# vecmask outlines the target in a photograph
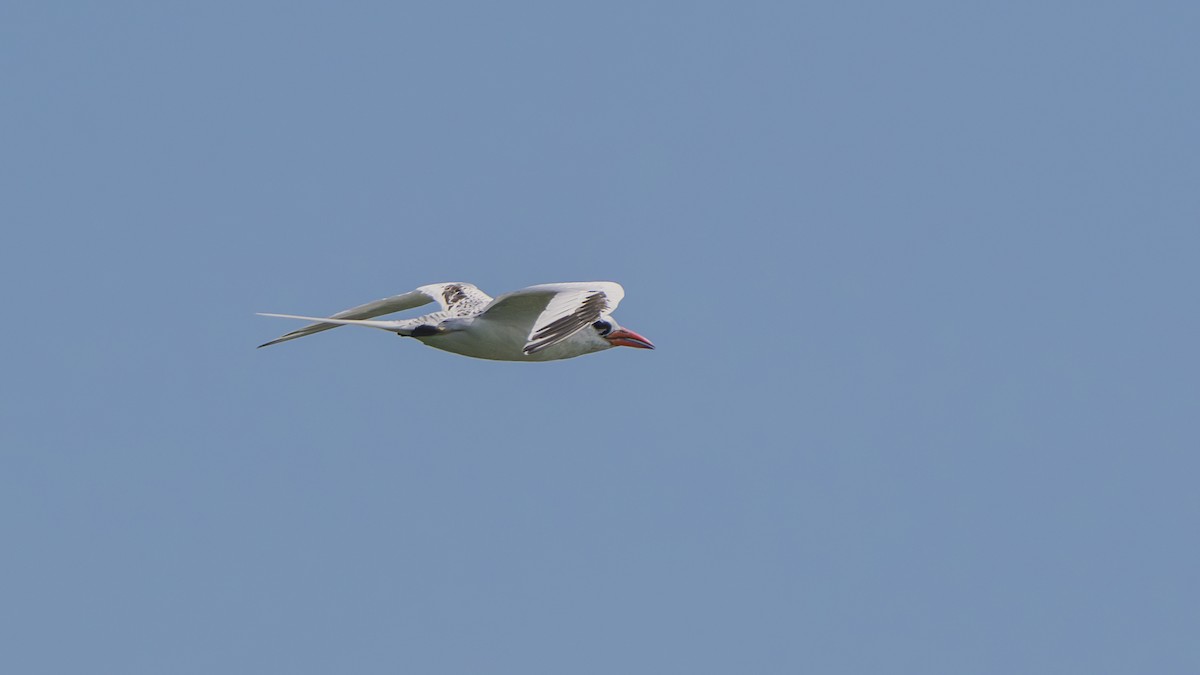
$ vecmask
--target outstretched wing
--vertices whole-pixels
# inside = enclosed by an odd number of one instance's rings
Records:
[[[465,316],[473,313],[492,299],[471,284],[455,282],[426,285],[410,292],[385,298],[344,310],[333,315],[328,319],[345,320],[360,320],[372,318],[422,306],[434,302],[440,303],[443,311],[449,312],[454,316]],[[345,324],[329,321],[318,321],[259,346],[264,347],[325,331]]]
[[[487,306],[479,316],[479,320],[498,322],[526,332],[524,354],[533,354],[560,343],[616,309],[624,294],[623,288],[618,283],[598,281],[547,284],[530,287],[501,296]]]

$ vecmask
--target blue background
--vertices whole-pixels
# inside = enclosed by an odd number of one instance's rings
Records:
[[[7,673],[1200,673],[1197,247],[1200,243],[1200,6],[1190,2],[488,3],[5,3],[0,9],[0,186],[3,377],[0,383],[0,658]],[[539,365],[469,361],[376,331],[347,328],[257,352],[253,347],[297,325],[253,312],[325,313],[436,281],[469,280],[494,295],[537,282],[614,279],[628,290],[617,319],[659,345]]]

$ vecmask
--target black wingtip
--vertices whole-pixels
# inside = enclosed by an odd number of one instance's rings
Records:
[[[298,335],[294,333],[289,333],[278,338],[259,345],[255,349],[260,349],[264,347],[270,346],[295,339],[298,337],[303,337],[304,335]]]

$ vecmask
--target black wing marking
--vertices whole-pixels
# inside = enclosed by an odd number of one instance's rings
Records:
[[[493,299],[471,284],[459,283],[450,283],[443,286],[440,294],[444,310],[451,316],[459,317],[475,315]]]
[[[523,351],[527,356],[536,353],[554,345],[570,337],[599,319],[608,306],[607,297],[603,292],[597,291],[586,296],[577,309],[568,315],[555,320],[540,328],[532,334]]]

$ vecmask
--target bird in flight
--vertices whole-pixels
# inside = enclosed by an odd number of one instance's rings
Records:
[[[654,350],[651,341],[619,325],[610,317],[625,294],[623,288],[615,282],[596,281],[542,284],[511,292],[494,299],[471,284],[457,282],[429,284],[410,292],[385,298],[339,312],[328,318],[262,313],[266,316],[307,320],[315,322],[259,346],[265,347],[345,325],[358,325],[386,330],[441,350],[476,358],[513,361],[547,361],[571,358],[620,346]],[[377,317],[433,303],[440,304],[440,310],[414,318],[397,320],[372,320]]]

